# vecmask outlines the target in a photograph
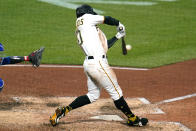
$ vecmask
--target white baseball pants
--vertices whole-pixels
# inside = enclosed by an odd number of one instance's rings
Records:
[[[114,101],[119,99],[119,98],[123,96],[122,91],[119,85],[118,84],[117,79],[115,74],[108,64],[107,58],[100,58],[102,57],[98,58],[90,59],[86,58],[83,65],[84,67],[84,71],[87,76],[87,81],[88,91],[87,95],[89,98],[91,102],[93,102],[97,100],[100,96],[101,88],[103,88],[109,93],[111,97]]]

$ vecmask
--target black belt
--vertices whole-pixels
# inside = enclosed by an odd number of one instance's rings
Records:
[[[92,56],[88,56],[88,59],[94,59],[94,57]],[[106,56],[104,55],[102,55],[102,58],[106,58]]]

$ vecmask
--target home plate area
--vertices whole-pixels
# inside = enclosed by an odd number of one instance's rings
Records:
[[[55,110],[58,106],[64,106],[72,102],[76,97],[11,97],[11,102],[3,103],[0,106],[0,127],[2,126],[6,129],[19,129],[27,130],[25,129],[46,130],[50,129],[68,130],[100,130],[150,130],[148,131],[155,130],[153,131],[162,130],[168,131],[171,130],[190,130],[182,124],[175,122],[168,122],[152,121],[150,120],[148,125],[144,127],[130,127],[126,125],[126,117],[120,111],[116,109],[114,104],[111,99],[100,99],[93,103],[74,110],[69,113],[63,118],[61,119],[59,123],[56,127],[52,127],[49,122],[49,116],[53,114]],[[151,104],[147,99],[143,98],[127,98],[126,100],[128,104],[131,108],[134,113],[139,116],[144,116],[148,114],[163,114],[165,113],[154,104]]]

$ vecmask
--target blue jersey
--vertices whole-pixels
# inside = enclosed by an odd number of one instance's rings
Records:
[[[3,65],[10,64],[10,57],[0,57],[0,65]]]

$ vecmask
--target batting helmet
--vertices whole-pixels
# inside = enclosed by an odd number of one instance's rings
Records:
[[[97,13],[92,10],[94,9],[90,6],[86,4],[84,4],[80,6],[76,9],[76,14],[77,18],[78,18],[84,15],[85,14],[90,14],[97,15]]]

